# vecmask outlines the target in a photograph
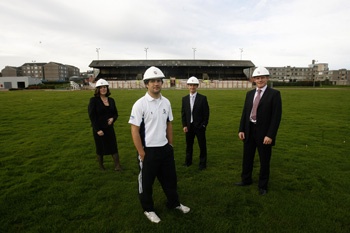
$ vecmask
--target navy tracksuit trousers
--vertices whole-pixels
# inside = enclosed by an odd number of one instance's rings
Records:
[[[153,185],[156,177],[158,179],[167,198],[167,208],[174,208],[180,205],[177,190],[177,178],[175,164],[173,147],[169,144],[164,145],[166,146],[160,147],[148,147],[144,148],[145,152],[145,156],[143,162],[138,158],[140,169],[138,180],[139,190],[139,196],[140,200],[143,210],[149,212],[154,211],[153,190]]]

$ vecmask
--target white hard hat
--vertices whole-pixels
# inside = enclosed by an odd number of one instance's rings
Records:
[[[195,77],[194,76],[190,77],[187,81],[187,84],[195,84],[199,85],[199,80]]]
[[[264,67],[260,66],[261,67],[257,67],[254,71],[252,75],[252,77],[263,76],[268,76],[270,75],[268,70]]]
[[[105,86],[109,86],[108,82],[107,81],[103,79],[99,79],[96,83],[95,87]]]
[[[161,79],[165,77],[163,73],[159,68],[152,66],[146,70],[143,77],[143,80],[156,79],[161,78]]]

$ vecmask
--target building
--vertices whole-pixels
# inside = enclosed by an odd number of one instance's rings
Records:
[[[273,81],[291,82],[302,81],[323,81],[330,80],[328,63],[317,63],[313,59],[311,64],[307,67],[293,67],[289,66],[281,67],[266,67],[270,72],[270,80]]]
[[[35,78],[28,76],[19,76],[15,77],[0,77],[0,89],[22,89],[26,88],[30,85],[36,85],[41,83],[41,81],[39,78]]]
[[[338,69],[340,70],[332,70],[328,72],[328,76],[331,82],[335,85],[350,85],[350,70],[342,69]]]
[[[23,64],[20,68],[21,72],[21,75],[26,76],[30,76],[36,78],[38,78],[42,80],[45,78],[44,69],[44,65],[47,63],[38,63],[32,62],[34,63],[27,63]]]
[[[68,70],[68,78],[74,76],[80,76],[80,72],[79,68],[76,67],[71,65],[66,65],[66,66]]]
[[[52,62],[50,62],[44,65],[45,78],[45,81],[64,81],[68,80],[69,76],[68,74],[68,70],[67,66],[60,63]]]
[[[151,66],[156,66],[162,70],[167,79],[187,79],[192,76],[195,76],[200,79],[207,80],[247,80],[250,75],[251,75],[254,65],[251,61],[243,60],[93,60],[89,66],[95,69],[99,70],[96,79],[103,78],[109,80],[141,80],[145,70]]]
[[[26,63],[19,67],[6,66],[1,72],[4,77],[30,76],[36,78],[38,78],[44,81],[68,81],[70,76],[80,76],[80,71],[77,67],[70,65],[64,65],[60,63],[53,62],[45,63],[38,63],[34,62],[32,63]]]
[[[283,67],[265,67],[269,70],[270,74],[270,80],[273,81],[286,81],[288,82],[292,80],[293,81],[312,80],[312,69],[309,67],[296,67],[287,66]]]
[[[20,76],[21,74],[21,72],[19,68],[10,66],[6,66],[1,72],[2,76],[7,77],[13,77]]]

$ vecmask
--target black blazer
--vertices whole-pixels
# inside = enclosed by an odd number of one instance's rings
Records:
[[[206,96],[202,95],[197,92],[193,108],[193,123],[195,128],[204,128],[208,125],[209,117],[209,107],[208,103],[207,98]],[[191,123],[190,124],[191,118],[190,96],[191,95],[187,95],[182,98],[182,123],[183,127],[190,127]]]
[[[257,111],[257,119],[256,126],[257,134],[256,134],[258,141],[262,143],[265,136],[269,137],[273,140],[271,146],[275,145],[275,141],[277,133],[281,119],[282,113],[282,104],[280,92],[277,90],[267,87],[259,103]],[[247,92],[243,110],[240,122],[239,132],[245,132],[245,141],[249,139],[250,125],[250,116],[253,105],[253,101],[256,90],[254,89],[248,92]]]
[[[91,97],[90,100],[88,107],[88,114],[94,131],[96,132],[100,130],[103,130],[104,128],[113,127],[113,125],[108,125],[108,120],[109,118],[113,118],[113,123],[118,119],[118,112],[114,99],[110,97],[108,97],[109,107],[106,107],[103,103],[100,97]]]

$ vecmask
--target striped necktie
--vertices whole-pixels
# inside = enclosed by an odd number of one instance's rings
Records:
[[[252,111],[251,116],[252,119],[256,121],[257,109],[260,101],[261,95],[261,91],[263,90],[259,89],[258,88],[256,98],[254,99]]]

